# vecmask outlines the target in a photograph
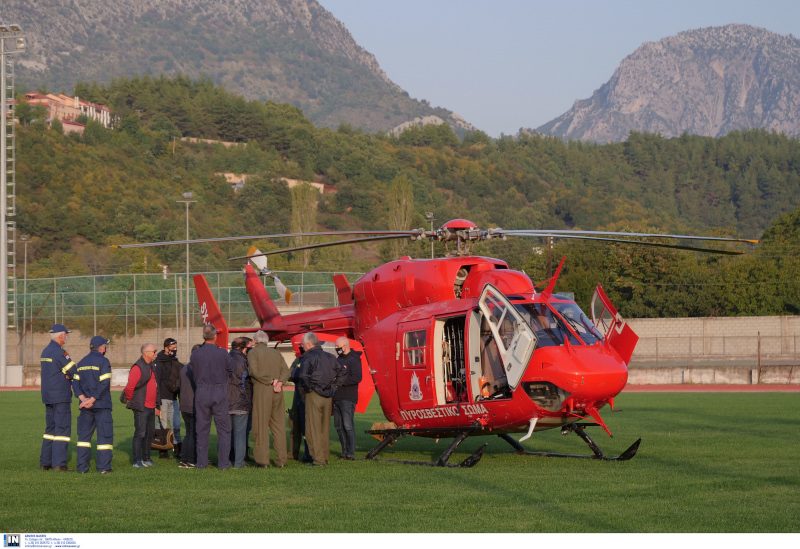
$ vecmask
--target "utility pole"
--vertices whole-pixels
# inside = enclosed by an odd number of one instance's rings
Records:
[[[7,345],[9,322],[8,270],[9,242],[8,236],[9,224],[6,217],[15,215],[14,193],[15,179],[15,138],[14,87],[13,54],[24,51],[25,45],[21,27],[15,24],[8,25],[0,24],[0,235],[0,247],[2,258],[0,269],[0,338],[0,386],[7,386]],[[11,222],[12,230],[15,230],[15,223]],[[7,202],[11,193],[11,205]],[[10,174],[11,180],[7,179]]]
[[[197,200],[190,200],[194,197],[192,192],[185,192],[183,195],[184,200],[175,201],[184,203],[186,207],[186,297],[185,301],[186,311],[186,338],[184,346],[187,352],[187,360],[191,348],[190,341],[190,311],[189,307],[190,299],[190,278],[189,239],[189,204]]]
[[[426,212],[426,218],[430,221],[431,227],[431,259],[435,258],[434,257],[434,246],[433,231],[434,213],[432,212]]]

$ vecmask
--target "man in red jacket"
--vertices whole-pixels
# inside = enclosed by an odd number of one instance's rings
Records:
[[[127,408],[132,410],[134,414],[133,459],[133,468],[142,468],[156,466],[150,458],[151,447],[154,430],[155,415],[160,416],[160,400],[156,378],[153,367],[157,352],[156,346],[151,343],[145,343],[141,348],[142,355],[130,369],[128,380],[125,390],[125,395],[128,399]]]

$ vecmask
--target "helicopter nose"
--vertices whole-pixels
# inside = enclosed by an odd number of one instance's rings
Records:
[[[582,415],[588,413],[594,417],[597,411],[622,391],[627,382],[628,372],[626,364],[600,346],[587,346],[585,347],[572,347],[566,354],[563,347],[546,348],[535,354],[526,372],[524,385],[527,393],[539,406],[554,412],[563,412]]]

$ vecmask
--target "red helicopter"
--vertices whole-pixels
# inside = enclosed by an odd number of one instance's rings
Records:
[[[357,411],[364,412],[375,389],[388,423],[376,424],[367,432],[382,441],[365,456],[373,460],[385,447],[407,435],[455,439],[436,462],[403,462],[436,466],[473,466],[482,458],[486,443],[458,465],[447,463],[454,450],[469,436],[498,435],[519,454],[627,461],[636,455],[641,437],[619,456],[607,457],[586,432],[586,427],[597,426],[612,435],[599,411],[608,404],[613,409],[614,399],[626,386],[629,360],[639,339],[598,285],[587,316],[574,301],[554,292],[564,259],[552,277],[536,287],[526,274],[510,269],[503,260],[470,255],[473,242],[516,236],[588,239],[729,254],[743,254],[739,251],[697,248],[686,245],[625,240],[619,237],[757,242],[746,239],[621,232],[480,229],[470,221],[456,218],[436,230],[335,232],[219,238],[190,241],[201,242],[317,235],[365,235],[370,236],[261,253],[252,247],[248,255],[231,259],[253,261],[244,266],[244,282],[260,326],[274,341],[292,341],[296,353],[303,333],[313,331],[331,352],[335,338],[346,336],[355,350],[363,351],[364,380],[360,385]],[[340,306],[282,316],[268,294],[260,275],[271,277],[282,296],[289,292],[274,273],[267,271],[265,256],[304,249],[392,238],[431,239],[455,246],[444,259],[403,258],[380,266],[362,276],[351,286],[343,275],[333,276]],[[565,435],[574,432],[593,450],[591,456],[527,451],[521,443],[535,432],[557,428]],[[202,274],[194,277],[202,319],[220,329],[216,344],[227,349],[229,333],[254,332],[253,328],[229,329]],[[125,245],[118,248],[187,243],[186,241]],[[510,433],[526,433],[517,441]]]

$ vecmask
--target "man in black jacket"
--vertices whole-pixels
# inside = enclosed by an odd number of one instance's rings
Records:
[[[230,355],[233,361],[233,369],[232,374],[228,379],[227,391],[231,424],[231,459],[234,468],[240,468],[245,466],[245,460],[247,452],[247,426],[250,413],[252,409],[252,383],[248,374],[247,347],[250,338],[240,337],[232,341]]]
[[[180,432],[181,428],[181,416],[177,398],[177,394],[180,389],[180,372],[183,366],[177,359],[177,352],[178,342],[172,338],[167,338],[164,342],[164,349],[157,355],[154,370],[155,370],[161,401],[160,412],[161,410],[160,423],[156,427],[173,429],[174,441],[174,455],[176,459],[180,459],[182,440]],[[169,459],[168,450],[160,450],[159,458]]]
[[[311,332],[303,334],[302,343],[305,352],[302,369],[299,378],[305,394],[306,415],[305,413],[306,438],[313,461],[310,465],[323,466],[327,465],[330,449],[330,420],[332,409],[332,396],[335,392],[335,382],[341,369],[336,359],[330,354],[323,350],[316,335]]]
[[[358,386],[362,379],[361,352],[351,350],[349,340],[345,337],[339,337],[334,344],[338,357],[338,361],[344,370],[341,376],[337,381],[338,388],[333,397],[333,406],[334,424],[340,440],[342,451],[339,459],[354,460],[355,439],[354,415],[358,397]]]

